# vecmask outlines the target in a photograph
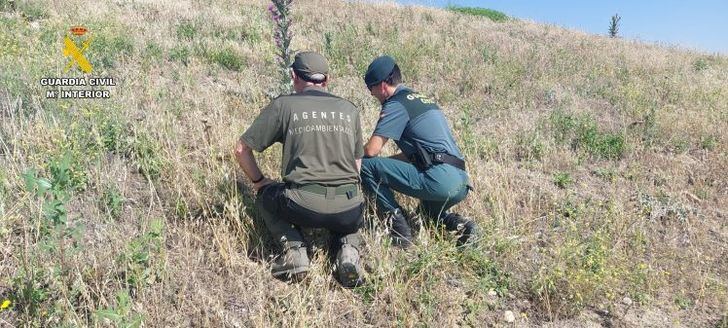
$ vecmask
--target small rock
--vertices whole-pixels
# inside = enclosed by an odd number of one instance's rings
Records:
[[[490,289],[487,294],[490,297],[495,297],[497,296],[497,292],[495,290],[491,289]]]
[[[504,314],[504,320],[509,323],[511,323],[515,322],[515,316],[513,312],[511,311],[505,311]]]
[[[628,306],[632,305],[633,301],[628,297],[624,297],[622,301],[623,304]]]

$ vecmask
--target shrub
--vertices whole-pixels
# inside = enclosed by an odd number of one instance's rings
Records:
[[[693,63],[693,70],[697,72],[699,72],[705,70],[709,67],[708,62],[705,58],[697,58]]]
[[[95,314],[97,319],[106,320],[111,321],[116,327],[141,327],[144,319],[142,315],[135,313],[132,307],[133,303],[128,290],[120,290],[116,296],[116,304],[115,306],[97,310]]]
[[[102,194],[99,204],[100,209],[102,210],[113,219],[119,218],[122,209],[123,197],[116,186],[112,185],[104,187]]]
[[[589,115],[576,116],[559,111],[554,111],[550,117],[551,128],[554,139],[559,143],[569,143],[574,151],[583,151],[592,156],[607,159],[617,159],[622,157],[626,150],[626,142],[623,133],[603,132],[599,131],[596,122]]]
[[[172,48],[169,53],[169,59],[173,61],[178,61],[186,65],[189,63],[190,51],[186,46],[177,46],[173,48]]]
[[[143,132],[137,132],[133,139],[130,140],[127,146],[126,155],[134,161],[139,172],[149,179],[155,180],[159,178],[164,167],[165,163],[160,154],[161,147],[157,143],[154,138]]]
[[[558,187],[562,189],[564,189],[573,183],[573,179],[572,178],[568,172],[559,172],[555,174],[554,175],[554,179],[553,177],[554,184]]]
[[[142,234],[134,238],[127,246],[127,250],[118,257],[117,262],[123,270],[123,275],[128,286],[133,292],[139,288],[152,283],[161,277],[161,267],[156,266],[157,260],[161,251],[164,240],[164,219],[154,219],[149,223],[148,232]]]
[[[677,294],[674,299],[674,303],[682,310],[686,310],[694,305],[694,301],[684,294]]]
[[[163,52],[162,48],[157,44],[153,42],[151,42],[146,45],[144,57],[152,60],[156,60],[160,58],[162,56]]]
[[[188,41],[193,40],[197,32],[197,29],[194,24],[190,21],[184,21],[176,26],[176,35],[179,40],[186,40]]]
[[[549,260],[547,265],[541,267],[532,279],[531,291],[538,307],[549,314],[552,319],[572,316],[578,313],[587,305],[598,303],[602,299],[614,296],[612,290],[619,281],[614,279],[617,273],[615,268],[610,265],[611,255],[609,247],[611,242],[603,232],[599,231],[588,237],[580,237],[576,227],[572,226],[567,239],[560,245],[555,247],[551,253],[554,258]]]
[[[472,270],[477,280],[477,285],[482,292],[486,293],[490,290],[496,291],[498,295],[506,295],[511,285],[511,277],[508,271],[504,270],[480,249],[474,248],[465,248],[456,258],[458,263],[468,270]]]
[[[597,168],[592,171],[593,172],[591,173],[600,178],[610,182],[614,182],[616,179],[617,173],[614,169],[610,168]]]
[[[592,155],[602,158],[609,159],[618,159],[625,153],[625,140],[623,135],[614,133],[606,133],[598,132],[595,126],[589,126],[580,136],[578,142],[583,144],[585,149]]]
[[[11,297],[13,307],[30,315],[31,317],[38,318],[40,310],[43,304],[50,296],[51,292],[43,282],[40,276],[45,272],[38,272],[31,267],[28,273],[24,267],[14,275],[12,281],[15,288],[13,297]]]
[[[453,5],[447,7],[448,10],[469,15],[485,17],[495,22],[501,22],[506,21],[510,19],[510,17],[503,13],[495,10],[484,8],[475,7],[471,7],[451,6]]]
[[[701,140],[700,145],[702,149],[710,151],[715,149],[717,147],[718,143],[718,139],[717,137],[713,135],[708,135],[710,136],[705,136],[701,138]]]
[[[103,116],[100,122],[97,123],[99,127],[99,136],[105,150],[110,152],[119,153],[125,147],[123,138],[128,132],[124,122],[115,115],[105,114],[109,116]]]
[[[245,63],[238,53],[232,48],[223,48],[223,49],[215,51],[208,53],[208,59],[212,62],[217,64],[226,69],[234,71],[241,71],[245,64]]]
[[[521,132],[517,134],[516,141],[516,149],[515,147],[516,157],[518,160],[533,161],[537,161],[541,160],[546,150],[546,146],[543,141],[538,132]]]

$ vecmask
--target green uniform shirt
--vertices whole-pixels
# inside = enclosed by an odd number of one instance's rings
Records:
[[[261,152],[276,142],[283,143],[281,171],[284,182],[303,184],[314,183],[331,186],[360,182],[355,160],[363,157],[362,133],[358,109],[350,102],[326,92],[323,88],[312,86],[305,89],[300,93],[278,97],[269,104],[254,121],[245,133],[241,136],[241,140],[254,150]]]

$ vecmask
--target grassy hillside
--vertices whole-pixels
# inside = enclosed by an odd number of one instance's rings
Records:
[[[726,138],[728,127],[728,58],[579,33],[512,19],[501,22],[446,10],[327,0],[296,1],[293,48],[317,50],[329,58],[333,73],[332,91],[354,102],[362,110],[365,135],[371,132],[380,108],[360,78],[372,58],[387,52],[399,61],[407,84],[436,98],[447,114],[466,157],[475,191],[455,209],[475,219],[484,228],[484,239],[477,249],[456,250],[452,237],[430,228],[419,229],[415,248],[406,252],[392,248],[376,219],[365,232],[368,284],[353,290],[341,289],[331,276],[321,232],[315,232],[313,273],[301,284],[287,284],[270,278],[268,261],[275,251],[252,204],[252,193],[232,158],[232,145],[277,88],[275,49],[265,1],[112,1],[96,2],[25,0],[14,10],[0,0],[0,247],[0,303],[10,300],[0,312],[0,326],[240,326],[505,326],[504,311],[514,312],[517,326],[648,326],[725,327],[728,323],[728,194]],[[61,53],[63,35],[75,24],[87,26],[95,38],[85,53],[95,67],[94,76],[113,76],[117,82],[108,100],[47,100],[40,78],[62,76],[67,60]],[[279,146],[257,156],[264,171],[278,177]],[[403,200],[411,211],[415,202]]]

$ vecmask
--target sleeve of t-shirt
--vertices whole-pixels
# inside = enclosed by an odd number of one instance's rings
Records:
[[[356,118],[356,123],[355,121],[356,127],[356,137],[354,154],[356,159],[361,159],[364,155],[362,133],[361,122],[360,113],[357,113]]]
[[[403,105],[397,102],[387,102],[383,107],[378,121],[373,134],[395,140],[399,140],[405,128],[408,121],[408,116],[406,110]]]
[[[280,108],[274,100],[273,102],[264,108],[259,115],[240,138],[248,146],[258,152],[261,152],[273,144],[281,139],[282,134],[282,130],[280,112]]]

